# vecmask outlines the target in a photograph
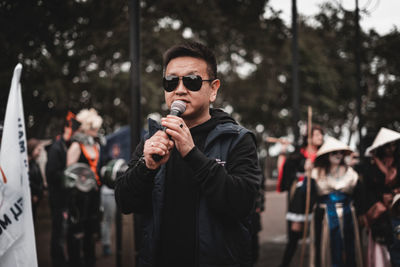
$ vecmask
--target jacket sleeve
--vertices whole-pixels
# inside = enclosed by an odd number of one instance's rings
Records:
[[[193,178],[197,180],[201,185],[201,190],[207,201],[209,208],[218,213],[237,218],[244,218],[253,210],[256,197],[261,184],[262,174],[259,166],[255,142],[250,134],[246,134],[240,142],[230,151],[227,162],[225,167],[214,159],[208,158],[196,147],[184,158],[196,174]]]
[[[289,156],[289,157],[285,162],[282,173],[281,190],[282,191],[290,191],[293,182],[298,180],[297,173],[298,172],[304,172],[304,170],[305,158],[304,158],[297,153],[295,152],[294,154]]]
[[[40,199],[42,197],[43,193],[43,177],[41,173],[39,165],[33,160],[32,159],[30,163],[29,161],[29,177],[31,193],[32,196],[36,196]]]
[[[143,139],[136,149],[129,164],[128,170],[118,178],[115,188],[115,198],[118,206],[122,213],[126,214],[134,212],[137,213],[144,213],[152,211],[152,192],[154,184],[154,177],[158,170],[150,171],[141,164],[139,164],[139,160],[143,153]]]

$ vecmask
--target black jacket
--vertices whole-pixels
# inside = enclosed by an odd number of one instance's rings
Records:
[[[36,196],[40,199],[42,198],[43,192],[43,179],[40,168],[38,164],[35,160],[30,160],[29,163],[29,175],[31,194],[32,196]]]
[[[261,182],[261,172],[258,165],[254,136],[246,129],[234,123],[232,119],[227,120],[227,114],[212,110],[212,118],[218,117],[218,125],[209,131],[203,147],[195,142],[196,146],[184,159],[180,159],[181,168],[191,168],[195,175],[186,178],[198,185],[198,194],[195,211],[196,230],[192,233],[195,237],[194,260],[194,266],[251,266],[251,250],[250,215],[254,208],[254,202]],[[127,172],[118,180],[115,192],[117,202],[122,212],[127,213],[133,212],[142,214],[144,231],[144,243],[140,255],[140,266],[155,266],[159,257],[160,235],[160,230],[167,214],[163,214],[165,199],[165,181],[172,178],[165,175],[169,172],[168,167],[175,163],[170,161],[156,171],[146,171],[142,165],[137,163],[139,158],[142,154],[144,141],[143,140],[136,150]],[[157,130],[150,127],[150,135]],[[180,160],[176,156],[173,160]]]
[[[305,174],[304,166],[306,159],[306,158],[300,150],[296,150],[295,152],[289,155],[284,164],[283,168],[281,186],[281,191],[290,191],[294,181],[298,182],[297,181],[300,176],[304,176]]]
[[[61,138],[53,142],[53,144],[48,148],[47,154],[46,175],[48,186],[50,207],[59,208],[66,208],[67,202],[66,190],[63,185],[63,173],[66,167],[66,161],[67,145],[65,141]]]

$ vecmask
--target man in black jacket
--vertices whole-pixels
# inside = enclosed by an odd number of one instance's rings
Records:
[[[74,113],[69,112],[65,122],[62,135],[57,137],[53,144],[48,149],[47,154],[46,175],[49,193],[49,203],[52,220],[51,243],[50,251],[52,262],[52,266],[66,266],[66,257],[64,251],[64,238],[65,230],[63,225],[67,216],[66,207],[67,209],[67,192],[63,185],[63,173],[66,167],[66,157],[67,149],[70,143],[70,139],[74,131],[76,131],[79,127],[79,123],[74,118]]]
[[[214,55],[208,48],[198,43],[191,42],[171,47],[164,55],[164,77],[163,81],[166,103],[170,108],[173,101],[180,100],[186,102],[186,109],[181,118],[172,115],[162,118],[161,125],[166,128],[164,132],[154,121],[149,121],[149,134],[137,147],[126,173],[119,178],[115,190],[116,200],[122,212],[141,214],[143,225],[143,241],[139,255],[139,266],[252,266],[250,220],[261,181],[261,172],[258,164],[255,139],[252,133],[239,125],[227,114],[220,110],[210,108],[210,103],[215,101],[220,84],[217,78],[217,67]],[[156,154],[162,156],[161,161],[155,161],[151,155]]]

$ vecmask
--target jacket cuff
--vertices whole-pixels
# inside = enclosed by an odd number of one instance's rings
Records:
[[[159,169],[152,170],[152,169],[147,168],[145,161],[143,157],[140,157],[136,165],[137,171],[140,174],[139,177],[141,180],[147,183],[153,183],[154,178]]]
[[[188,164],[195,172],[198,171],[203,168],[203,167],[207,162],[209,159],[195,146],[184,158],[184,159]]]

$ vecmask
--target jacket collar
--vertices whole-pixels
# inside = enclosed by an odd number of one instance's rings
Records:
[[[216,139],[220,136],[226,134],[239,134],[241,127],[238,127],[238,125],[231,123],[227,123],[219,124],[211,131],[207,137],[205,144],[205,148],[206,147],[210,144]],[[153,136],[158,130],[162,130],[162,126],[156,121],[150,118],[148,119],[149,131],[149,137]]]

